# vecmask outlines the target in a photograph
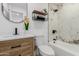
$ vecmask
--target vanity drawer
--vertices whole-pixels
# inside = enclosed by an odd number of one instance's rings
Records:
[[[33,47],[34,49],[34,44],[33,46],[34,42],[33,38],[24,38],[22,39],[17,39],[4,41],[0,41],[0,55],[7,55],[5,56],[9,55],[14,56],[19,56],[23,55],[24,56],[29,55],[33,55],[33,49],[34,51]]]
[[[9,48],[13,46],[17,46],[22,44],[23,45],[25,45],[26,44],[26,45],[32,42],[33,40],[32,39],[34,38],[28,38],[24,39],[25,38],[21,39],[18,39],[14,40],[16,39],[12,40],[2,41],[0,41],[0,48],[5,48],[5,46],[7,50],[7,46]],[[25,44],[23,44],[24,42]]]
[[[25,38],[27,39],[24,38],[22,39],[18,39],[9,41],[10,46],[14,46],[23,44],[24,43],[32,42],[33,40],[32,39],[34,38]]]
[[[1,53],[0,52],[0,56],[1,54],[4,55],[5,53],[7,57],[7,55],[14,56],[20,56],[25,54],[22,53],[26,52],[27,54],[25,55],[28,55],[28,53],[29,51],[32,55],[32,48],[29,46],[25,47],[27,46],[24,47],[16,48],[5,51]]]
[[[32,42],[33,40],[32,39],[34,38],[21,38],[19,39],[15,39],[4,41],[0,41],[0,47],[6,46],[10,46],[20,44],[26,42],[30,42],[28,41]]]

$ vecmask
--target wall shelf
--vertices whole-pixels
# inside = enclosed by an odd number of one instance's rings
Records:
[[[48,14],[40,11],[35,10],[31,13],[33,13],[46,16]]]
[[[32,15],[32,19],[34,20],[41,21],[45,21],[47,18],[47,13],[36,10],[33,10]]]

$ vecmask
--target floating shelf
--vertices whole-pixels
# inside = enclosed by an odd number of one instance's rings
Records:
[[[46,16],[48,14],[40,11],[35,10],[31,13],[33,13]]]
[[[38,21],[45,21],[47,18],[47,13],[36,10],[33,10],[32,15],[32,19]]]

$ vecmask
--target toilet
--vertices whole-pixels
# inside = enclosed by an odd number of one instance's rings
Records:
[[[40,56],[55,56],[55,54],[53,48],[52,49],[50,45],[49,47],[48,40],[41,38],[38,39],[37,37],[36,42],[38,49],[38,51]]]
[[[54,51],[50,46],[46,45],[42,45],[38,46],[38,47],[40,55],[45,56],[54,56],[55,55]]]

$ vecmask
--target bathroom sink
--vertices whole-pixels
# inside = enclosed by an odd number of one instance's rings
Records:
[[[0,35],[0,41],[9,40],[17,39],[22,38],[26,38],[39,36],[43,36],[43,34],[41,33],[38,34],[38,32],[31,32],[33,33],[28,32],[30,33],[16,35],[8,34],[10,35]]]
[[[1,35],[0,38],[7,38],[17,36],[19,35]]]
[[[0,41],[9,40],[21,38],[23,38],[23,36],[19,35],[0,35]]]

